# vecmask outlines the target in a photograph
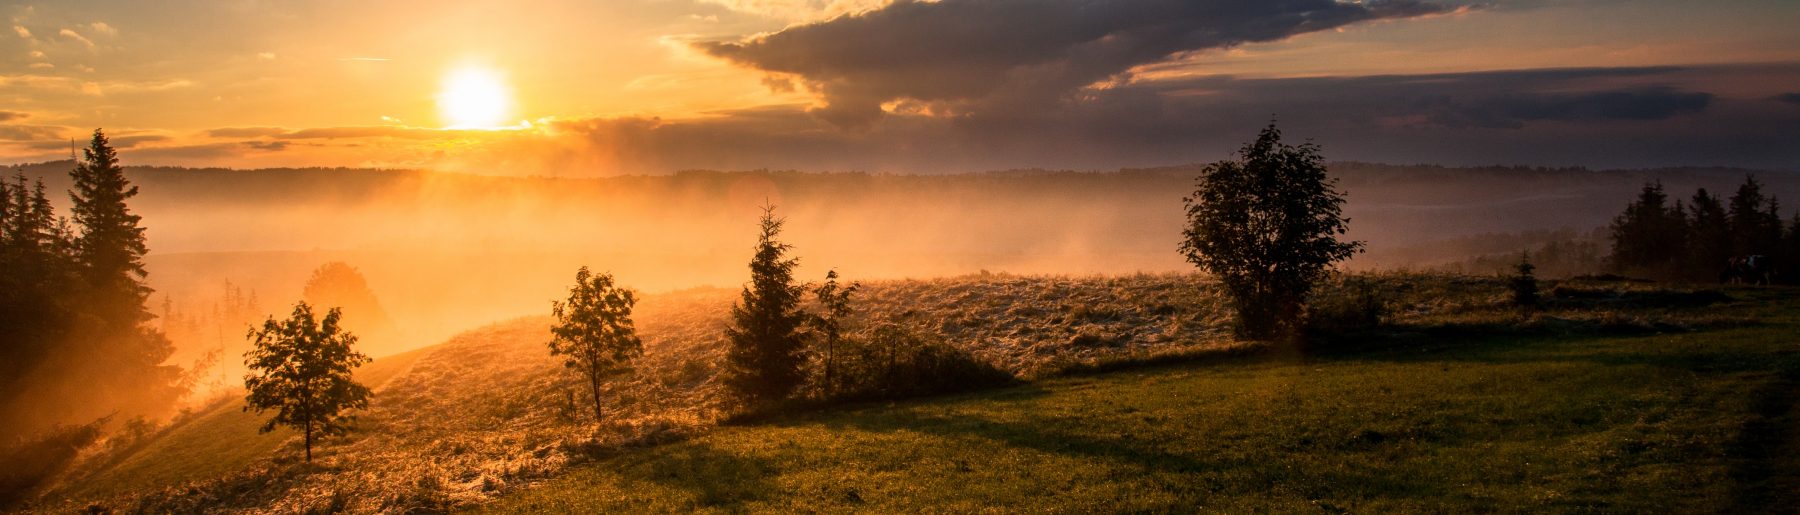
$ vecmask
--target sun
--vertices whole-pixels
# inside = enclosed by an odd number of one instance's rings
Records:
[[[437,98],[440,114],[450,128],[471,129],[485,129],[503,126],[511,108],[511,94],[500,75],[492,70],[476,67],[464,67],[452,71],[444,77],[441,91]]]

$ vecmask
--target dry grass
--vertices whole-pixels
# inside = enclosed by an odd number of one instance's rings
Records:
[[[166,431],[159,448],[188,460],[231,465],[203,480],[184,473],[93,471],[69,481],[82,487],[53,490],[37,507],[54,511],[96,506],[132,511],[175,512],[288,512],[347,509],[357,511],[448,510],[473,506],[581,463],[643,446],[678,440],[715,425],[729,413],[715,376],[724,351],[723,331],[736,290],[700,289],[645,296],[635,316],[647,348],[635,374],[611,382],[604,393],[607,421],[592,422],[580,382],[546,352],[549,317],[518,319],[469,331],[424,352],[380,387],[354,433],[315,448],[315,464],[301,463],[297,439],[290,438],[255,457],[214,455],[220,451],[204,446],[170,447],[210,429],[201,421]],[[1261,348],[1230,339],[1229,316],[1215,287],[1195,275],[1141,275],[1117,277],[1035,277],[983,274],[950,278],[869,283],[859,294],[860,327],[891,321],[940,338],[1022,379],[1213,355],[1235,355]],[[1708,295],[1617,283],[1566,283],[1548,287],[1549,309],[1531,314],[1506,306],[1506,288],[1496,279],[1393,274],[1361,277],[1387,303],[1388,319],[1375,337],[1448,331],[1608,331],[1623,327],[1654,331],[1743,322],[1713,319],[1691,306]]]

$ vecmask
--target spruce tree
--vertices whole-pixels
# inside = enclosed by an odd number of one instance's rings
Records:
[[[776,240],[785,220],[774,217],[774,206],[766,206],[760,221],[760,233],[755,253],[750,263],[751,282],[743,288],[741,301],[734,304],[732,311],[733,326],[727,328],[728,348],[724,382],[739,398],[754,405],[787,398],[801,382],[804,344],[799,330],[805,318],[797,308],[804,288],[793,284],[792,273],[799,260],[784,257],[791,246]]]
[[[147,251],[144,232],[138,215],[132,214],[126,202],[139,192],[125,176],[115,151],[102,131],[97,129],[84,153],[84,160],[71,172],[75,189],[71,192],[73,219],[82,230],[75,247],[87,284],[94,290],[96,307],[103,309],[103,319],[118,328],[130,328],[150,319],[150,314],[143,304],[151,290],[141,282],[147,275],[142,260]]]
[[[1691,198],[1691,216],[1688,224],[1686,268],[1691,278],[1699,279],[1706,278],[1726,267],[1732,255],[1732,237],[1727,214],[1720,198],[1712,195],[1702,187]]]
[[[1645,184],[1638,196],[1613,222],[1610,229],[1613,247],[1609,265],[1615,270],[1622,272],[1646,272],[1656,275],[1667,275],[1675,273],[1680,261],[1687,227],[1684,213],[1680,209],[1671,207],[1660,181]]]
[[[1773,254],[1781,237],[1781,223],[1776,202],[1762,193],[1762,184],[1752,176],[1746,176],[1745,181],[1729,200],[1728,219],[1733,242],[1732,253],[1736,256]]]

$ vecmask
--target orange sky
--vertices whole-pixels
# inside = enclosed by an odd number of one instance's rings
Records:
[[[655,152],[677,152],[690,147],[771,145],[702,131],[722,124],[785,142],[853,145],[902,123],[925,124],[984,114],[962,97],[917,99],[906,91],[879,96],[888,114],[881,127],[838,123],[759,125],[761,113],[826,107],[830,81],[773,64],[725,59],[695,42],[738,42],[895,6],[879,1],[700,0],[395,2],[220,0],[167,3],[114,1],[27,2],[3,8],[12,29],[0,42],[0,162],[32,162],[65,157],[68,140],[105,126],[131,163],[221,166],[377,166],[446,168],[489,173],[655,173],[673,158],[645,159],[623,128],[595,137],[596,126],[684,127],[709,135],[689,142],[662,142]],[[1348,77],[1558,68],[1778,64],[1800,63],[1800,8],[1791,2],[1542,1],[1434,4],[1435,12],[1359,22],[1257,42],[1190,46],[1074,89],[1055,91],[1066,108],[1071,98],[1119,84],[1146,86],[1221,75],[1239,78]],[[497,130],[444,130],[460,123],[445,114],[446,77],[476,69],[505,93]],[[1762,98],[1800,89],[1800,84],[1767,86],[1753,77],[1708,82],[1703,89],[1717,99]],[[794,160],[801,167],[884,166],[879,158]],[[729,157],[681,165],[756,166],[748,157]],[[1003,152],[961,166],[1007,165]],[[1692,76],[1652,83],[1697,89]],[[1787,82],[1794,74],[1782,70],[1761,82]],[[1043,126],[1022,126],[1006,134],[1044,133]],[[1193,138],[1239,137],[1234,134],[1194,133]],[[1405,153],[1374,158],[1409,160]],[[1113,164],[1099,157],[1080,164]]]

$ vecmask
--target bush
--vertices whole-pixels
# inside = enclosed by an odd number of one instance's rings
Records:
[[[1367,331],[1379,327],[1388,316],[1390,311],[1387,297],[1367,280],[1351,278],[1340,278],[1314,292],[1307,305],[1305,332],[1310,339],[1328,338],[1332,336]]]
[[[860,335],[843,339],[838,350],[837,374],[832,391],[825,391],[816,381],[813,388],[824,400],[860,400],[887,399],[957,392],[1004,384],[1014,380],[1011,375],[959,348],[893,323],[883,323]]]
[[[0,445],[0,489],[0,508],[9,508],[24,500],[42,483],[68,467],[83,449],[98,440],[102,433],[102,427],[110,420],[110,416],[87,424],[71,426],[63,426],[48,430],[33,437],[11,438]]]

